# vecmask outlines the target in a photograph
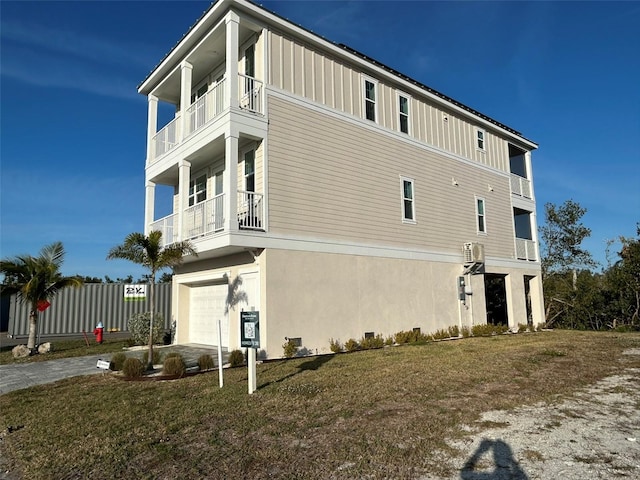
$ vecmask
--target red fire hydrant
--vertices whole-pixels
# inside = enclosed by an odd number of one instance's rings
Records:
[[[100,345],[103,341],[103,334],[104,328],[102,322],[98,322],[97,326],[96,327],[93,332],[93,333],[96,337],[96,342]]]

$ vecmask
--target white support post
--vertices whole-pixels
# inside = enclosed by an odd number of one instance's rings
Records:
[[[248,367],[248,393],[251,394],[255,392],[257,388],[256,362],[256,349],[249,346],[248,351],[247,359]]]
[[[148,235],[150,231],[152,222],[154,221],[155,209],[155,183],[147,181],[145,189],[145,215],[144,234]]]
[[[180,65],[181,71],[180,109],[180,124],[179,141],[182,141],[188,134],[188,127],[189,117],[187,114],[187,109],[189,108],[191,101],[192,79],[192,72],[193,66],[184,60]]]
[[[232,111],[238,108],[239,103],[238,98],[238,64],[239,38],[238,34],[239,28],[239,16],[233,12],[229,12],[225,20],[226,24],[226,71],[228,87],[225,92],[227,99],[226,103]]]
[[[151,94],[148,97],[148,115],[147,138],[147,151],[146,164],[148,165],[155,157],[155,146],[153,140],[153,138],[157,132],[158,98]]]
[[[223,371],[222,340],[222,333],[221,320],[219,319],[217,320],[218,336],[218,354],[219,376],[219,387],[222,388],[223,386]]]
[[[227,199],[225,207],[226,210],[224,218],[224,230],[229,233],[233,233],[238,231],[237,203],[238,189],[238,138],[230,135],[225,137],[225,169],[223,175],[223,190]]]
[[[177,225],[178,229],[177,236],[177,240],[181,241],[185,239],[184,230],[184,212],[188,205],[188,196],[191,171],[191,163],[183,159],[179,163],[178,211],[178,220]],[[174,232],[174,236],[176,236],[176,232]]]

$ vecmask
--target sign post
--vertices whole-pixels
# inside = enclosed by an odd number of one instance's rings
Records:
[[[219,319],[217,320],[218,338],[218,354],[219,376],[219,387],[222,388],[223,386],[223,366],[222,361],[223,363],[222,350],[222,335],[221,320]]]
[[[241,339],[241,346],[248,348],[247,362],[248,364],[248,393],[251,394],[256,391],[257,387],[256,368],[256,349],[260,347],[259,322],[259,312],[255,311],[243,312],[240,313]]]

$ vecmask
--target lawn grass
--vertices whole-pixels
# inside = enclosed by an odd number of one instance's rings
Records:
[[[248,396],[246,368],[225,371],[225,387],[219,390],[217,372],[163,382],[125,382],[110,374],[71,379],[0,396],[0,431],[6,432],[0,444],[12,470],[25,478],[155,478],[213,479],[418,478],[425,475],[451,474],[445,439],[464,434],[459,426],[475,421],[483,411],[554,400],[624,367],[640,367],[638,355],[622,355],[623,349],[640,347],[640,333],[548,332],[476,338],[265,363],[257,367],[258,391]]]
[[[75,357],[98,354],[110,353],[119,351],[128,346],[127,340],[120,337],[115,339],[106,338],[102,344],[98,344],[90,337],[88,348],[84,339],[63,339],[52,341],[53,351],[45,354],[40,354],[24,358],[14,359],[12,353],[12,346],[4,346],[0,348],[0,365],[16,363],[21,363],[38,362],[62,358]]]

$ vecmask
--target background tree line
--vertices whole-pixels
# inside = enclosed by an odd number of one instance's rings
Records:
[[[599,266],[590,253],[582,247],[582,242],[591,235],[591,230],[581,223],[586,210],[571,199],[559,206],[549,203],[545,204],[545,225],[540,227],[543,283],[545,302],[545,314],[547,326],[581,329],[603,330],[607,329],[640,330],[640,222],[636,226],[636,237],[619,237],[608,242],[607,253],[607,265],[597,271]],[[611,251],[619,243],[619,251]]]

